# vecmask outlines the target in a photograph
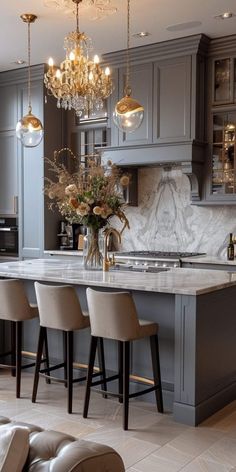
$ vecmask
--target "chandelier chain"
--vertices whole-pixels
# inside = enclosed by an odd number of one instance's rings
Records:
[[[77,2],[76,5],[76,30],[78,34],[79,32],[79,2]]]

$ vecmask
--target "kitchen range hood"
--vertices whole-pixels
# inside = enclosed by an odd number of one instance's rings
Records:
[[[201,186],[203,170],[203,166],[205,158],[206,145],[199,143],[189,142],[181,143],[172,143],[161,145],[156,144],[154,145],[134,146],[126,147],[108,147],[102,149],[102,157],[103,161],[112,160],[113,163],[122,168],[129,167],[159,167],[176,167],[181,168],[183,173],[187,175],[190,181],[191,187],[191,197],[192,201],[200,201],[201,197]]]

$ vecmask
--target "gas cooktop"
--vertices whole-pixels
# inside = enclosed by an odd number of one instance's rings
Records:
[[[123,267],[123,270],[131,270],[148,271],[157,272],[161,268],[174,268],[181,267],[182,263],[182,259],[189,257],[193,257],[201,255],[204,255],[204,253],[190,252],[178,252],[156,251],[126,251],[124,252],[117,252],[114,254],[115,258],[118,264],[121,264],[120,268]]]

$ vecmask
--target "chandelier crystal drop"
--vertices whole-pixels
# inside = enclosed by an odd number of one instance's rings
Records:
[[[28,113],[19,120],[16,126],[16,137],[20,140],[24,147],[35,147],[39,145],[43,137],[44,132],[42,124],[40,120],[32,114],[31,97],[31,73],[30,54],[31,50],[30,45],[30,24],[36,20],[37,16],[33,14],[21,14],[21,19],[28,24]]]
[[[113,113],[113,120],[116,126],[122,131],[126,133],[130,133],[136,130],[141,124],[143,120],[144,113],[144,109],[142,105],[135,99],[131,97],[132,90],[130,84],[130,62],[129,58],[130,38],[130,0],[127,0],[127,39],[126,62],[126,78],[124,90],[124,97],[116,103],[115,109]]]
[[[72,0],[76,5],[76,31],[70,33],[65,37],[64,44],[64,48],[66,51],[66,59],[60,64],[60,68],[55,67],[51,58],[49,60],[49,67],[44,77],[44,82],[49,94],[53,95],[57,100],[57,107],[70,110],[74,109],[78,117],[85,113],[90,113],[94,111],[100,111],[103,107],[103,100],[109,97],[113,90],[113,87],[109,68],[102,69],[99,63],[99,59],[96,54],[92,61],[89,57],[89,53],[92,48],[91,41],[85,34],[79,31],[79,11],[78,13],[79,3],[83,0]]]

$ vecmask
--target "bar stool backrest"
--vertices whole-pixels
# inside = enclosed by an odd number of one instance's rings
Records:
[[[40,320],[40,325],[44,327],[69,331],[80,329],[84,327],[84,316],[82,312],[79,300],[74,287],[68,285],[60,286],[52,286],[35,282],[35,288]]]
[[[0,319],[6,320],[17,321],[21,321],[26,320],[32,318],[31,309],[27,297],[25,293],[23,282],[21,280],[13,279],[0,280]]]
[[[91,334],[97,337],[101,337],[124,341],[135,339],[138,337],[139,327],[139,323],[136,308],[131,294],[127,292],[100,292],[89,288],[86,290],[91,328]]]

